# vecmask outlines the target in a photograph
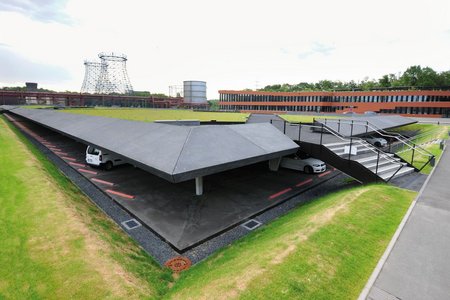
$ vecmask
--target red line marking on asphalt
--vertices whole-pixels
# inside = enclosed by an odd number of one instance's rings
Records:
[[[130,195],[116,191],[115,190],[107,189],[106,192],[113,194],[129,199],[134,199],[135,197],[136,196]]]
[[[54,146],[49,146],[48,148],[53,151],[59,152],[63,151],[59,148],[53,147]]]
[[[114,186],[114,183],[107,181],[106,181],[99,179],[95,178],[91,178],[92,181],[108,185],[113,186]]]
[[[296,183],[296,187],[300,187],[307,184],[311,183],[313,180],[312,178],[301,182],[297,184]]]
[[[63,156],[67,156],[68,154],[64,152],[56,151],[57,150],[53,151],[55,154]]]
[[[76,159],[71,157],[65,156],[60,157],[63,158],[63,159],[75,162],[76,160]]]
[[[69,162],[70,166],[71,165],[82,167],[85,167],[85,165],[80,163],[73,162]]]
[[[286,189],[281,191],[270,196],[269,195],[269,200],[271,200],[284,194],[292,190],[292,188],[288,188]]]
[[[95,175],[97,174],[97,172],[81,168],[79,168],[78,171],[85,173],[87,173]]]
[[[318,177],[322,177],[327,175],[331,173],[333,171],[328,171],[326,172],[325,172],[321,174],[318,175]]]

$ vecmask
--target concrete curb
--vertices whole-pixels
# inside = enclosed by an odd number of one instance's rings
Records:
[[[414,200],[411,204],[402,220],[392,238],[385,251],[380,259],[362,291],[357,300],[365,300],[369,294],[384,265],[393,249],[403,229],[408,221],[411,214],[417,202],[421,196],[438,165],[442,156],[442,154],[441,155],[435,166],[424,183],[418,194]],[[447,149],[447,146],[445,145],[442,153]]]

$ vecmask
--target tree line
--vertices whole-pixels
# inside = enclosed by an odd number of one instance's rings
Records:
[[[280,84],[268,85],[257,91],[286,92],[311,91],[325,91],[348,90],[365,90],[388,89],[412,89],[429,88],[433,89],[446,88],[446,89],[450,88],[450,71],[437,72],[429,67],[422,67],[419,65],[408,67],[403,73],[395,74],[387,74],[378,79],[371,79],[365,78],[362,82],[348,81],[342,81],[322,80],[315,83],[303,82],[296,84]]]
[[[165,94],[161,93],[152,93],[148,91],[133,91],[130,96],[148,97],[152,96],[158,98],[169,98],[169,96]],[[16,86],[14,87],[0,87],[0,90],[7,91],[28,91],[28,90],[26,86]],[[56,93],[58,92],[50,89],[39,88],[35,91],[39,92],[43,92]],[[80,93],[78,92],[70,91],[66,90],[65,93]],[[115,93],[110,93],[109,95],[121,95],[123,94]]]

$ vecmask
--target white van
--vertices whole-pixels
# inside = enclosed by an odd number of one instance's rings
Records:
[[[106,170],[110,170],[114,167],[125,163],[123,160],[118,157],[114,155],[101,150],[89,145],[86,150],[86,163],[92,166],[103,166]]]

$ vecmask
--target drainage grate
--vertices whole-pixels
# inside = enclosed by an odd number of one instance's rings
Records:
[[[135,219],[131,219],[126,221],[125,221],[121,223],[124,227],[128,230],[134,229],[141,226],[141,224]]]
[[[262,225],[262,223],[256,220],[252,219],[242,224],[241,226],[248,230],[253,230]]]

